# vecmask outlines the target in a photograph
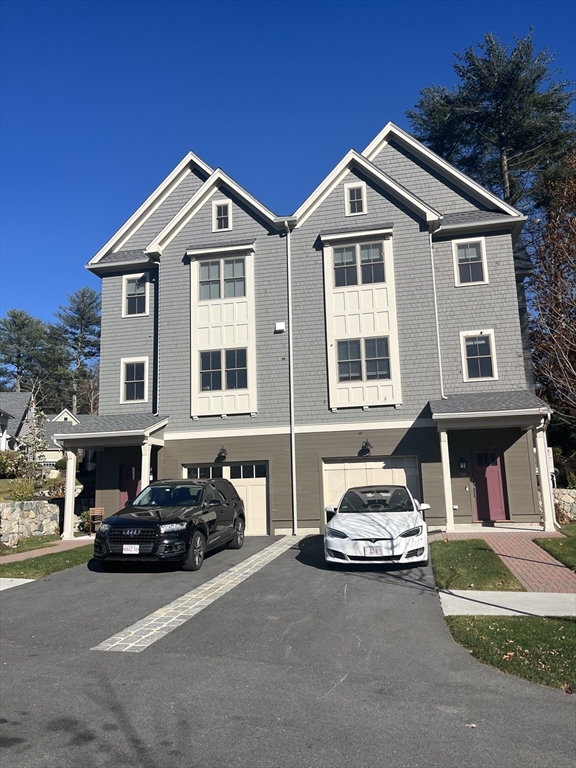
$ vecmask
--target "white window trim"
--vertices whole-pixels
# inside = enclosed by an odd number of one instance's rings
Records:
[[[493,329],[482,329],[480,330],[469,330],[460,332],[460,338],[462,365],[462,369],[463,381],[472,383],[498,380],[498,374],[495,345],[495,335]],[[490,340],[491,357],[492,361],[493,377],[488,377],[472,378],[468,377],[468,371],[466,351],[466,338],[475,336],[488,336]]]
[[[121,358],[120,362],[121,368],[120,401],[121,404],[138,404],[148,402],[148,366],[149,360],[148,356],[140,356],[134,357]],[[144,398],[141,400],[125,400],[125,382],[126,364],[129,363],[144,363]]]
[[[345,204],[345,216],[361,216],[367,214],[366,187],[366,182],[358,181],[344,184]],[[349,190],[353,188],[360,188],[362,192],[362,202],[363,210],[360,212],[352,213],[350,209]]]
[[[223,255],[221,248],[217,253],[211,254],[209,257],[196,259],[195,262],[198,266],[197,297],[197,301],[202,304],[210,302],[229,301],[240,301],[246,299],[248,289],[247,285],[246,262],[247,253],[245,248],[242,253]],[[245,290],[246,292],[244,296],[224,297],[225,287],[224,267],[225,261],[238,260],[243,258],[244,264],[244,270]],[[212,299],[200,299],[200,278],[199,267],[204,262],[215,262],[220,261],[219,279],[220,285],[220,297]]]
[[[475,237],[473,238],[463,238],[452,241],[452,246],[455,286],[458,287],[465,287],[483,285],[489,283],[487,265],[485,237]],[[475,282],[465,283],[460,282],[460,277],[458,261],[458,245],[467,244],[480,243],[480,248],[484,280]]]
[[[141,273],[132,273],[123,275],[122,290],[122,318],[135,318],[144,317],[149,315],[149,289],[150,283],[147,279],[145,286],[145,312],[136,314],[127,314],[127,284],[128,280],[137,280],[146,276],[147,273],[143,272]]]
[[[208,390],[206,391],[219,392],[250,392],[250,382],[251,368],[249,358],[249,351],[247,346],[231,346],[219,348],[221,349],[211,348],[206,350],[202,349],[199,349],[199,356],[204,352],[221,352],[221,367],[220,369],[222,386],[220,390]],[[246,350],[247,364],[246,368],[247,374],[247,386],[244,388],[237,388],[229,389],[226,385],[226,374],[228,369],[226,367],[226,360],[225,356],[227,351],[236,351],[239,350]],[[200,361],[198,367],[198,374],[201,378],[202,371]],[[199,388],[199,392],[203,391]]]
[[[233,226],[232,215],[232,205],[230,199],[221,199],[217,200],[212,200],[212,231],[215,233],[228,231],[232,230]],[[228,222],[229,226],[226,228],[218,229],[217,224],[217,206],[221,206],[226,204],[228,207]]]

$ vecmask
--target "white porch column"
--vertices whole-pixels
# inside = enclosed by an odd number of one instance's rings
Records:
[[[151,445],[145,441],[141,447],[142,456],[141,463],[141,491],[148,486],[150,482],[151,458]]]
[[[542,504],[544,520],[544,531],[555,531],[554,520],[554,504],[552,486],[548,463],[547,450],[546,423],[542,422],[539,426],[535,428],[537,464]]]
[[[0,451],[5,451],[7,448],[7,435],[8,437],[7,429],[4,429],[0,427]]]
[[[446,430],[440,430],[439,432],[443,482],[443,486],[445,498],[446,524],[446,531],[454,531],[454,519],[453,502],[451,481],[450,464],[448,437]]]
[[[70,540],[74,538],[74,517],[75,495],[75,487],[77,460],[77,455],[75,450],[66,450],[66,473],[65,490],[64,519],[63,532],[61,538],[66,540]]]

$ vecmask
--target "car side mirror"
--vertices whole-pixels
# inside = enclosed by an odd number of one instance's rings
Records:
[[[426,511],[430,509],[431,508],[429,504],[425,503],[421,503],[420,505],[419,503],[419,510],[421,514],[423,519],[426,520]]]
[[[127,507],[132,507],[133,505],[133,499],[131,499],[126,501],[124,506]]]
[[[222,503],[217,499],[212,499],[208,502],[208,506],[211,507],[218,506]]]
[[[333,506],[327,506],[325,509],[327,520],[328,521],[329,521],[335,516],[336,512],[336,511]]]

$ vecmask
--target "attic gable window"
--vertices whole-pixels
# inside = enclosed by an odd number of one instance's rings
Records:
[[[351,216],[364,214],[367,212],[366,207],[366,187],[365,183],[362,182],[358,183],[345,184],[346,215]]]
[[[213,232],[228,230],[232,230],[232,216],[231,205],[229,201],[213,201],[212,217],[213,221]]]

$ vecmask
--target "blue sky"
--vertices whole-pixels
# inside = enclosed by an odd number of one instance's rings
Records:
[[[453,56],[491,32],[508,44],[534,30],[536,48],[556,51],[556,64],[565,79],[576,79],[575,49],[576,3],[572,0],[399,2],[395,0],[235,2],[46,1],[2,0],[1,140],[2,198],[0,285],[0,316],[17,307],[47,321],[71,293],[87,284],[99,290],[99,281],[83,267],[190,149],[213,167],[220,167],[278,214],[291,214],[351,147],[361,151],[389,120],[409,129],[404,112],[416,103],[421,88],[432,84],[453,85]]]

